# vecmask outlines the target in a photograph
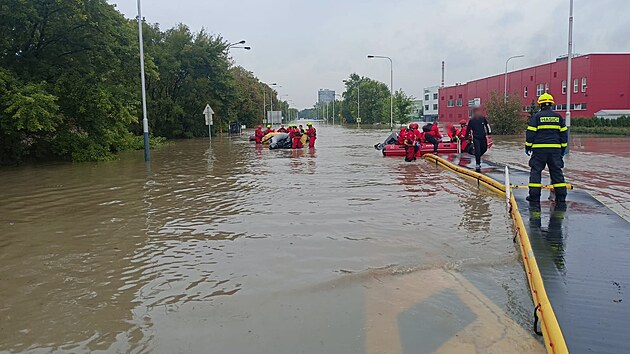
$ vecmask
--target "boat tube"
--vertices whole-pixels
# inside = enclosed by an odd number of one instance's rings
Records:
[[[405,146],[398,144],[398,133],[395,132],[390,134],[384,142],[374,145],[375,149],[382,151],[383,155],[387,157],[392,156],[396,156],[405,157]],[[438,144],[438,154],[447,154],[458,153],[458,142],[443,141]],[[434,152],[434,148],[433,144],[427,143],[422,143],[419,148],[416,156],[420,157],[425,154]],[[491,136],[487,136],[488,148],[492,147],[493,144]]]

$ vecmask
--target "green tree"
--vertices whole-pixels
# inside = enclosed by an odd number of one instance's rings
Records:
[[[394,95],[394,122],[401,124],[408,123],[411,119],[410,114],[412,110],[414,98],[405,94],[402,90],[397,90]]]
[[[348,80],[346,80],[346,89],[341,96],[344,98],[343,104],[342,115],[346,123],[356,123],[359,112],[363,124],[385,123],[389,122],[390,110],[389,99],[390,95],[388,87],[383,83],[355,74],[351,74]],[[360,113],[358,110],[357,98],[360,96]],[[360,88],[360,93],[356,90]]]
[[[520,133],[525,129],[526,121],[523,116],[522,109],[522,105],[519,97],[510,94],[505,100],[503,95],[496,92],[492,92],[486,106],[488,117],[493,129],[493,132],[499,135],[511,135]]]

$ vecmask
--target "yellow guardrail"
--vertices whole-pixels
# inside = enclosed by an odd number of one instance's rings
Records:
[[[530,241],[515,199],[514,194],[510,193],[510,204],[511,214],[519,240],[520,250],[530,289],[538,316],[541,320],[541,328],[546,348],[548,353],[560,354],[564,354],[569,352],[559,324],[545,290],[544,283],[537,264]],[[440,157],[430,154],[426,154],[422,156],[426,159],[451,170],[470,179],[476,180],[479,184],[483,184],[505,197],[505,186],[497,181],[487,176],[456,165]]]

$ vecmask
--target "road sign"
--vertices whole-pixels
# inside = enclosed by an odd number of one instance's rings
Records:
[[[203,112],[203,113],[205,117],[205,124],[208,125],[213,125],[213,118],[214,112],[211,107],[207,104]]]
[[[361,123],[361,118],[357,118],[357,122],[360,123]]]

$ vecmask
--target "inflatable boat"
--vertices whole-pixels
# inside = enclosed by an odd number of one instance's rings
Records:
[[[398,144],[398,133],[394,132],[382,143],[375,144],[375,149],[382,151],[383,155],[388,157],[391,156],[396,156],[405,157],[405,146]],[[458,142],[443,141],[438,144],[438,154],[449,154],[458,153]],[[419,148],[416,156],[419,157],[425,154],[434,152],[434,145],[429,143],[422,143]],[[488,148],[492,147],[493,144],[491,136],[487,136]],[[473,153],[473,151],[468,151],[469,153]]]

